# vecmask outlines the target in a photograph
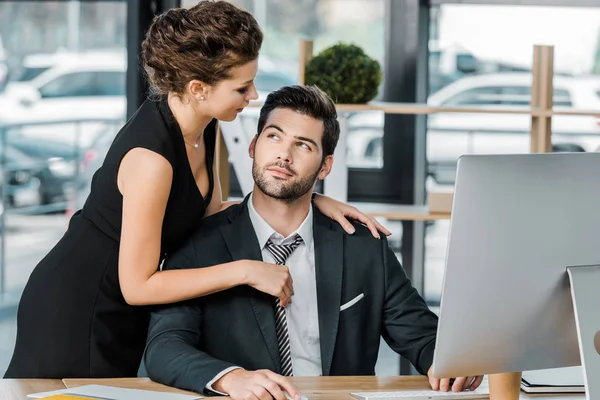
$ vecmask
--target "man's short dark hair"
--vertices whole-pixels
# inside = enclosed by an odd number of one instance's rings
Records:
[[[271,112],[275,109],[280,108],[285,108],[295,111],[323,122],[324,130],[322,138],[323,158],[333,154],[339,138],[340,130],[335,104],[327,94],[316,86],[312,85],[308,86],[294,85],[290,86],[285,86],[269,94],[261,110],[258,125],[258,136],[261,133]]]

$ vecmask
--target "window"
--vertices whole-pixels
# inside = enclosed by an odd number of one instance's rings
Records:
[[[501,105],[524,106],[529,106],[531,101],[531,86],[508,86],[502,88],[502,98]],[[555,87],[553,99],[554,106],[561,107],[573,107],[569,91],[565,89],[556,89]]]
[[[125,72],[119,72],[105,71],[97,72],[89,71],[87,72],[79,72],[66,74],[55,79],[40,88],[41,98],[81,97],[84,96],[125,96]]]
[[[478,106],[482,105],[487,106],[491,105],[512,106],[529,106],[531,101],[531,86],[483,86],[466,90],[457,94],[444,102],[443,106]],[[573,107],[569,91],[565,89],[554,89],[554,106],[561,107]]]
[[[475,57],[471,54],[458,54],[456,57],[456,64],[457,70],[461,71],[461,72],[466,74],[473,73],[477,71],[477,61]]]
[[[463,105],[467,106],[490,105],[502,107],[529,106],[531,99],[531,73],[534,45],[554,45],[554,85],[553,102],[555,107],[569,107],[579,109],[600,109],[600,7],[523,6],[516,3],[533,3],[513,1],[514,5],[470,4],[444,4],[430,8],[430,49],[435,50],[435,54],[430,53],[430,86],[450,90],[450,85],[468,83],[462,79],[482,80],[480,84],[446,99],[445,105]],[[466,114],[448,113],[430,116],[427,137],[428,169],[451,179],[427,181],[431,190],[439,190],[439,186],[453,185],[457,158],[464,153],[529,152],[530,117],[523,115]],[[435,304],[440,300],[449,221],[437,221],[428,228],[425,239],[425,295],[428,302]],[[555,116],[552,121],[553,148],[572,151],[587,147],[592,149],[600,139],[597,122],[594,117]],[[474,71],[466,73],[458,59],[466,53],[472,57]],[[460,132],[472,132],[468,136]]]
[[[40,88],[40,93],[43,98],[80,97],[83,96],[92,96],[94,93],[95,74],[91,72],[77,72],[63,75],[51,81]]]
[[[555,107],[573,107],[572,101],[571,98],[569,91],[562,89],[555,89],[554,92],[553,102]]]
[[[529,106],[531,101],[531,86],[506,86],[502,88],[502,99],[500,104],[508,106]]]
[[[28,82],[32,80],[41,74],[49,69],[49,67],[25,67],[17,77],[16,75],[15,81],[22,82]]]
[[[5,137],[8,145],[0,155],[0,168],[6,175],[4,202],[0,203],[3,213],[3,223],[12,229],[1,229],[0,240],[8,244],[2,250],[0,265],[3,278],[0,283],[0,305],[4,311],[0,328],[0,373],[4,374],[14,348],[18,299],[34,267],[63,236],[72,212],[82,207],[88,194],[92,173],[100,166],[106,151],[105,147],[84,148],[94,135],[104,135],[107,141],[111,140],[124,122],[117,117],[125,115],[124,98],[97,98],[80,96],[125,94],[125,73],[115,74],[107,70],[106,75],[96,74],[91,71],[70,69],[68,74],[55,75],[36,86],[44,98],[10,102],[15,115],[23,116]],[[18,0],[0,0],[0,92],[3,88],[5,66],[11,79],[6,88],[19,97],[19,86],[50,73],[49,68],[67,68],[62,63],[74,63],[89,57],[97,57],[99,64],[90,63],[91,67],[100,70],[100,63],[112,54],[124,55],[127,29],[127,2],[123,0],[98,1]],[[57,162],[52,164],[64,173],[61,178],[50,173],[50,159]],[[103,118],[104,122],[74,123],[66,121],[91,119]],[[69,176],[68,169],[79,164],[76,174]],[[32,227],[24,239],[22,233],[27,227]],[[67,159],[76,153],[79,160]],[[8,115],[2,107],[0,116]]]
[[[125,96],[126,82],[126,76],[125,72],[107,71],[105,72],[99,72],[95,73],[94,95],[99,96]]]
[[[478,87],[469,89],[459,93],[447,100],[442,104],[445,106],[459,106],[482,105],[496,105],[500,104],[501,87],[495,86],[489,86],[487,87]]]

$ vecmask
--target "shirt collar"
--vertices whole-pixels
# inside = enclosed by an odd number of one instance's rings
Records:
[[[251,193],[247,203],[250,217],[253,226],[261,249],[264,248],[269,239],[273,238],[276,243],[279,244],[288,242],[296,233],[300,236],[308,248],[311,248],[314,239],[313,236],[313,216],[312,203],[310,206],[309,211],[305,219],[295,232],[294,232],[285,238],[277,232],[258,214],[253,205],[253,198]]]

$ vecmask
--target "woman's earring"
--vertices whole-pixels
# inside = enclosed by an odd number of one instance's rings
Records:
[[[200,96],[200,100],[203,101],[205,100],[205,97],[204,96]]]

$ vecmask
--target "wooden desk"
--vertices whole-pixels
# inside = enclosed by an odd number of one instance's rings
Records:
[[[7,379],[2,379],[0,382],[0,400],[28,400],[27,395],[35,393],[57,390],[65,389],[65,387],[61,380],[57,379],[23,379],[19,380]]]
[[[350,400],[349,392],[356,391],[379,391],[414,390],[425,390],[430,388],[426,378],[419,376],[387,377],[359,376],[361,377],[296,377],[290,378],[293,382],[309,400]],[[125,379],[63,379],[64,385],[69,388],[89,384],[101,384],[119,387],[170,392],[189,393],[161,385],[144,378],[127,378]],[[521,393],[521,400],[585,400],[585,395],[554,396],[544,395],[528,395]],[[227,399],[227,397],[218,397],[215,399]],[[0,400],[5,399],[0,396]]]

